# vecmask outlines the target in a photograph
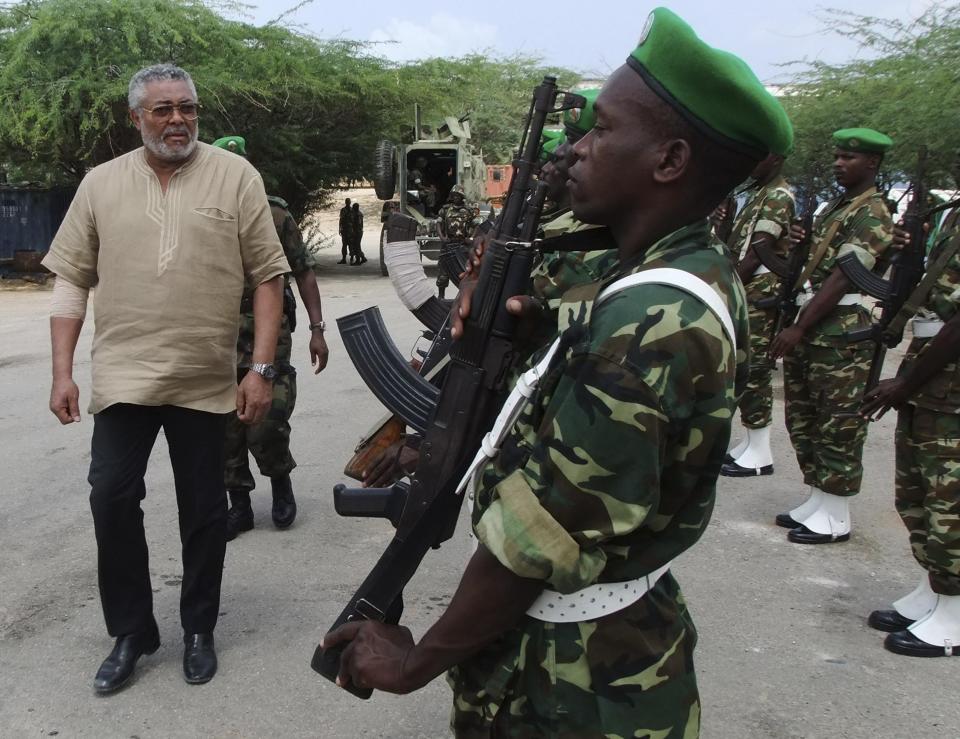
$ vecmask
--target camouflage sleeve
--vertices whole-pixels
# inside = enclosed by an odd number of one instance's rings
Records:
[[[521,443],[529,448],[525,463],[497,483],[474,526],[478,538],[505,566],[522,577],[541,579],[558,592],[571,592],[596,582],[605,566],[611,541],[644,526],[657,527],[662,472],[666,464],[681,465],[710,446],[725,423],[728,429],[732,393],[733,357],[717,318],[697,301],[681,299],[675,289],[645,286],[642,302],[618,295],[600,308],[591,321],[591,340],[572,349],[545,407]],[[707,428],[690,422],[696,404],[702,411],[714,399],[718,410],[706,408]],[[700,535],[686,531],[691,543]]]
[[[893,234],[893,225],[891,217],[882,197],[876,196],[855,211],[846,215],[836,238],[841,240],[837,253],[837,258],[852,252],[862,264],[872,270],[892,242]]]
[[[779,240],[789,229],[790,223],[794,216],[795,206],[793,197],[785,190],[778,188],[771,191],[765,199],[757,220],[753,233],[767,233]]]
[[[290,265],[291,271],[295,275],[310,271],[311,267],[309,259],[299,227],[291,214],[286,212],[283,222],[280,237],[284,252]]]

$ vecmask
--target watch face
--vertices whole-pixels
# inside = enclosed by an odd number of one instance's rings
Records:
[[[274,380],[278,375],[277,370],[271,365],[267,365],[262,375],[268,380]]]

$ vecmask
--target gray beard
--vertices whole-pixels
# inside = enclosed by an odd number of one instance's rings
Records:
[[[169,162],[176,162],[183,161],[190,157],[196,148],[198,136],[198,129],[191,134],[187,126],[167,126],[159,136],[154,136],[141,129],[142,140],[145,147],[157,158]],[[175,149],[167,145],[163,139],[163,134],[185,133],[191,138],[185,147]]]

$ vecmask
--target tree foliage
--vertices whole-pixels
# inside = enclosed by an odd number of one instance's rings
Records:
[[[200,123],[200,139],[208,141],[235,132],[246,136],[251,161],[263,173],[268,190],[286,198],[298,216],[319,202],[329,187],[370,176],[375,142],[381,138],[398,139],[412,127],[414,101],[424,106],[424,120],[471,113],[475,139],[495,160],[506,155],[515,143],[530,92],[544,72],[533,58],[498,59],[475,55],[453,60],[433,59],[400,66],[377,56],[368,44],[343,39],[327,40],[275,23],[260,27],[223,17],[217,10],[242,14],[242,6],[223,3],[215,6],[195,0],[28,0],[0,9],[0,163],[12,178],[55,182],[79,180],[89,168],[140,145],[139,135],[128,119],[126,96],[129,79],[137,70],[152,63],[174,62],[192,74],[203,108]]]
[[[829,187],[831,154],[830,133],[839,128],[867,126],[889,134],[895,143],[883,162],[886,181],[909,180],[916,168],[918,150],[922,145],[929,149],[928,175],[932,186],[958,187],[951,174],[954,155],[960,148],[960,5],[934,5],[914,21],[886,20],[834,10],[826,11],[823,19],[831,32],[860,42],[862,57],[842,64],[798,62],[799,69],[782,98],[796,129],[796,148],[788,163],[788,171],[798,183],[814,177],[820,190]]]

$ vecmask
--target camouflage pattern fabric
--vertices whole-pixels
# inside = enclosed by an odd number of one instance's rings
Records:
[[[464,241],[471,237],[473,231],[474,209],[464,204],[458,205],[451,203],[447,203],[440,209],[439,214],[443,227],[443,232],[446,238],[452,240]]]
[[[289,450],[290,427],[289,420],[296,402],[296,375],[292,373],[279,375],[273,382],[272,404],[263,421],[253,425],[246,425],[238,420],[235,412],[228,418],[225,451],[225,488],[234,492],[249,492],[255,488],[255,480],[250,470],[248,452],[252,453],[261,474],[269,478],[280,477],[288,474],[297,466]]]
[[[281,375],[274,380],[272,405],[265,420],[253,426],[248,426],[238,421],[234,412],[227,424],[225,480],[226,489],[233,491],[248,491],[254,489],[255,484],[249,469],[248,449],[253,454],[262,474],[271,477],[287,474],[297,466],[289,450],[290,427],[288,422],[293,412],[296,399],[296,381],[295,368],[291,365],[292,335],[288,315],[282,314],[274,365]],[[271,198],[271,211],[284,252],[294,274],[301,274],[312,270],[299,228],[288,210]],[[238,381],[251,365],[254,345],[254,318],[252,310],[252,289],[245,289],[242,306],[248,309],[241,312],[237,346]],[[290,290],[288,275],[284,277],[285,292]]]
[[[780,280],[774,273],[768,271],[754,275],[745,287],[750,308],[749,314],[750,330],[750,370],[746,389],[739,403],[742,425],[749,429],[765,428],[771,425],[773,401],[772,380],[774,364],[768,357],[776,313],[774,308],[763,309],[756,307],[756,301],[778,295]],[[752,195],[736,219],[730,242],[732,252],[743,259],[755,233],[771,234],[776,240],[775,253],[785,259],[789,250],[789,228],[795,212],[795,202],[786,180],[781,176],[760,188]]]
[[[478,539],[509,569],[521,576],[542,579],[547,587],[567,594],[597,582],[621,583],[653,571],[693,545],[704,531],[713,509],[716,479],[727,447],[735,404],[735,376],[746,355],[734,353],[717,317],[698,300],[674,287],[647,285],[622,291],[594,310],[594,299],[602,287],[627,274],[659,267],[683,268],[714,286],[728,305],[741,343],[747,340],[746,300],[723,246],[711,240],[706,220],[675,232],[600,282],[577,286],[564,293],[559,312],[563,349],[496,457],[481,470],[472,522]],[[458,737],[692,737],[698,734],[700,709],[692,656],[697,636],[676,580],[668,572],[639,602],[600,619],[569,624],[546,623],[527,616],[496,642],[449,672],[455,695],[452,726]]]
[[[862,476],[862,450],[867,431],[867,423],[857,415],[868,377],[873,346],[867,343],[840,347],[826,347],[804,342],[784,358],[784,378],[786,423],[805,485],[812,485],[827,493],[840,496],[852,496],[859,492]]]
[[[805,483],[832,495],[851,496],[859,492],[862,476],[862,450],[867,431],[867,421],[856,415],[866,386],[872,350],[868,344],[852,345],[845,340],[848,331],[870,325],[871,319],[866,309],[858,305],[837,307],[805,335],[793,353],[784,358],[785,407],[787,427]],[[844,196],[833,203],[815,225],[812,242],[811,259],[831,230],[833,222],[839,224],[809,280],[815,292],[833,270],[839,255],[852,252],[870,269],[882,258],[892,241],[892,222],[882,196],[872,188],[863,204],[855,207],[854,199]]]
[[[946,595],[960,595],[960,365],[952,361],[931,378],[899,413],[896,440],[896,507],[909,533],[912,551],[917,560],[930,574],[930,583],[934,591]],[[946,321],[952,319],[960,309],[960,255],[954,255],[938,279],[926,301],[926,315]],[[935,261],[938,254],[960,230],[956,219],[950,219],[933,247],[929,262]],[[929,345],[930,339],[914,339],[910,344],[901,372]]]
[[[874,269],[885,257],[885,252],[892,243],[893,227],[891,216],[882,195],[872,187],[872,193],[864,204],[856,208],[850,208],[854,199],[844,196],[833,202],[817,220],[812,238],[811,259],[834,222],[840,220],[840,225],[827,247],[823,257],[809,279],[814,293],[835,268],[837,257],[849,252],[853,253],[869,268]],[[823,320],[803,339],[807,342],[824,346],[841,346],[846,344],[845,334],[852,329],[869,325],[870,319],[865,309],[856,306],[840,306]]]
[[[543,303],[545,308],[540,330],[528,342],[531,351],[551,342],[556,335],[558,314],[563,294],[572,287],[597,282],[617,264],[619,257],[616,249],[607,250],[555,252],[546,254],[532,271],[529,294]],[[552,213],[549,220],[540,227],[544,238],[553,238],[566,234],[587,231],[598,227],[578,221],[569,210]]]

